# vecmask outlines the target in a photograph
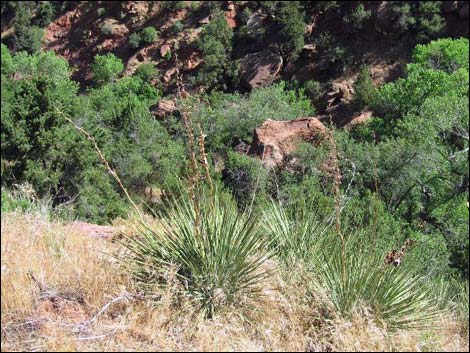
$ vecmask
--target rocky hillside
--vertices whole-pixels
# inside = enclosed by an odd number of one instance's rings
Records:
[[[1,350],[224,351],[342,351],[355,350],[405,351],[468,350],[469,324],[469,1],[60,1],[9,1],[1,3],[1,231]]]
[[[190,92],[200,92],[211,88],[196,79],[206,59],[200,41],[203,27],[209,23],[216,8],[221,10],[233,35],[230,42],[229,59],[238,65],[236,78],[224,86],[230,91],[237,90],[242,92],[271,84],[282,79],[302,87],[304,82],[317,82],[313,87],[307,85],[319,113],[333,116],[333,120],[342,125],[351,120],[354,109],[350,104],[354,96],[353,84],[362,64],[368,65],[374,84],[379,84],[393,80],[402,75],[405,64],[409,62],[412,47],[418,42],[438,37],[453,37],[468,36],[468,1],[437,2],[436,8],[417,8],[416,4],[411,7],[390,2],[318,2],[314,4],[303,4],[299,13],[298,6],[291,7],[295,12],[289,22],[283,18],[282,9],[273,2],[221,1],[199,1],[189,2],[165,1],[157,2],[136,1],[62,2],[53,2],[56,9],[45,28],[42,50],[52,50],[71,64],[74,78],[85,88],[92,83],[91,64],[95,55],[111,53],[122,59],[125,65],[124,75],[131,75],[142,63],[154,63],[158,69],[158,76],[152,81],[168,95],[176,93],[176,72],[181,73],[184,89]],[[16,18],[7,4],[2,9],[2,40],[15,47],[14,27]],[[151,26],[159,33],[149,42],[134,43],[132,38]],[[33,11],[36,18],[41,15],[40,8]],[[285,45],[286,40],[292,40],[295,45]]]

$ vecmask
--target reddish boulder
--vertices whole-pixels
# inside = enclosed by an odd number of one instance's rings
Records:
[[[158,118],[163,118],[170,115],[176,111],[177,111],[177,109],[176,104],[174,100],[167,100],[163,99],[158,102],[158,103],[155,108],[151,108],[151,114]]]
[[[241,77],[244,83],[251,89],[264,86],[269,85],[276,79],[283,65],[283,60],[281,56],[269,50],[264,50],[259,52],[247,54],[241,61]]]
[[[267,167],[282,165],[287,156],[296,150],[298,144],[303,141],[308,142],[319,142],[322,138],[325,131],[325,127],[317,118],[309,117],[286,121],[282,121],[266,120],[259,128],[255,129],[253,141],[249,151],[249,154],[258,156],[262,158],[262,163]]]
[[[161,57],[165,57],[169,51],[170,53],[171,51],[170,45],[166,44],[165,44],[160,47],[160,55]]]
[[[373,115],[373,112],[369,110],[362,112],[355,116],[346,124],[344,126],[345,129],[348,130],[352,129],[356,125],[364,123],[371,119]]]
[[[235,5],[233,2],[229,2],[228,7],[228,11],[225,12],[225,18],[230,28],[234,28],[237,26],[236,19],[237,11],[236,13]]]

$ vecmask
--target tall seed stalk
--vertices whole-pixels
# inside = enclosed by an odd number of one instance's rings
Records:
[[[135,203],[130,196],[127,190],[124,186],[121,180],[118,175],[111,167],[109,163],[102,152],[93,136],[81,127],[79,126],[64,113],[57,109],[56,111],[68,122],[77,130],[82,134],[92,143],[94,148],[105,167],[115,180],[123,191],[127,198],[134,208],[142,221],[144,221],[143,215]]]
[[[335,228],[336,232],[340,238],[341,244],[342,273],[342,280],[346,282],[347,270],[346,247],[344,235],[341,229],[341,203],[342,203],[340,187],[342,178],[341,171],[339,165],[337,146],[333,134],[331,130],[327,128],[326,138],[331,145],[331,148],[329,160],[333,164],[332,173],[333,180],[332,191],[334,197],[335,205]],[[330,122],[333,120],[330,114]]]
[[[188,178],[190,184],[189,191],[190,197],[193,203],[196,214],[195,221],[195,226],[196,234],[199,235],[200,219],[200,211],[199,198],[197,194],[201,180],[201,174],[199,168],[199,164],[202,164],[206,181],[209,184],[211,197],[211,205],[212,205],[214,194],[214,188],[210,174],[207,156],[205,149],[205,136],[199,123],[198,125],[199,135],[197,140],[197,144],[199,156],[199,162],[196,155],[196,140],[193,127],[193,123],[190,115],[182,105],[180,111],[183,121],[188,139],[188,153],[190,161],[190,174]],[[175,60],[176,76],[177,96],[180,100],[187,96],[180,73],[179,66],[178,47],[175,42],[173,49]]]

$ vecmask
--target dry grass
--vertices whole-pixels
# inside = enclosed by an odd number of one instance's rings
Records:
[[[171,286],[158,292],[158,301],[133,296],[119,297],[124,293],[136,293],[129,278],[108,255],[117,249],[118,245],[102,239],[93,238],[72,232],[65,224],[49,222],[37,215],[2,214],[1,232],[1,295],[2,351],[38,350],[57,351],[147,351],[322,351],[341,350],[364,351],[370,350],[387,351],[468,351],[468,343],[458,321],[450,313],[441,317],[436,329],[421,331],[399,331],[392,334],[378,327],[363,313],[346,322],[336,318],[320,296],[311,298],[301,280],[286,280],[277,275],[272,277],[264,290],[265,295],[261,304],[249,305],[242,310],[228,310],[206,321],[182,298],[176,297]],[[116,302],[108,306],[99,316],[95,315],[115,297]]]

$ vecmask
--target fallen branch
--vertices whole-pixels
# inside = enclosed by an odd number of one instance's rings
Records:
[[[102,307],[100,311],[89,320],[88,320],[72,326],[77,326],[76,327],[77,332],[82,332],[88,329],[98,318],[101,315],[112,305],[122,300],[133,298],[131,297],[133,296],[126,292],[125,293],[113,299]],[[65,325],[67,326],[71,326],[73,325]]]

